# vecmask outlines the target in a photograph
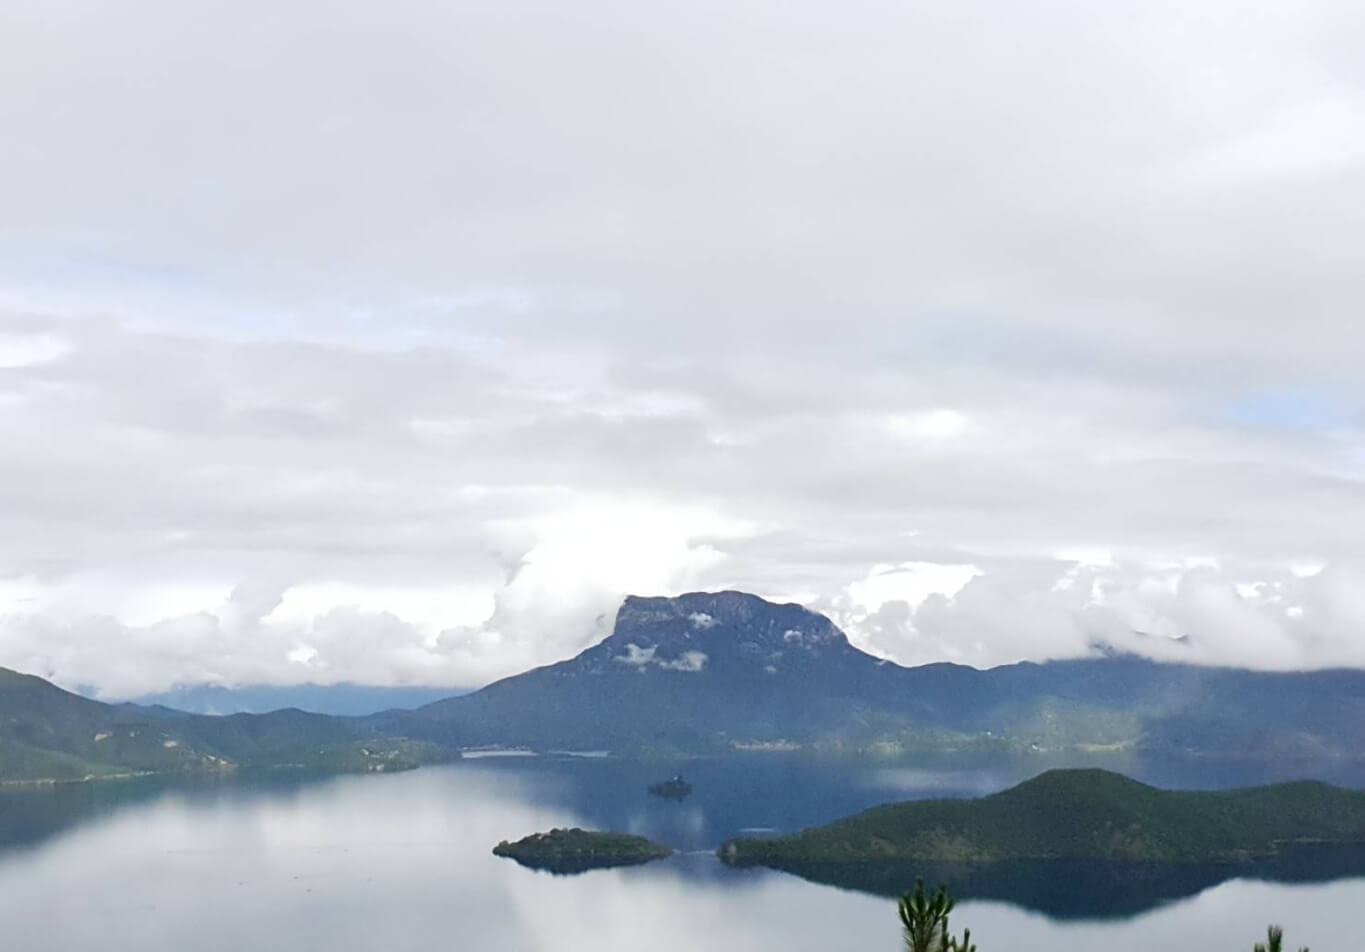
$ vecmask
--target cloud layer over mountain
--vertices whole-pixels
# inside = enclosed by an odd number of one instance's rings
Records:
[[[1164,657],[1275,668],[1365,663],[1365,378],[1358,372],[1365,349],[1365,118],[1365,12],[1349,2],[999,3],[594,3],[186,4],[57,0],[0,10],[0,663],[116,695],[204,681],[469,684],[569,655],[603,633],[622,594],[726,586],[805,601],[845,626],[856,643],[907,663],[946,658],[980,664],[1084,654],[1104,645]]]

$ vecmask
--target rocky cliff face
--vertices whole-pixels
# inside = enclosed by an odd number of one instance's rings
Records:
[[[844,634],[825,617],[793,604],[774,604],[752,595],[737,592],[692,593],[675,598],[628,597],[620,609],[612,635],[575,659],[577,671],[597,673],[616,671],[700,673],[769,677],[805,668],[825,659],[859,657],[875,663],[849,644]]]
[[[429,706],[394,727],[445,743],[468,745],[680,750],[708,752],[755,746],[806,743],[852,730],[865,734],[882,730],[880,713],[897,689],[895,673],[905,671],[857,650],[830,620],[796,604],[777,604],[741,592],[690,593],[673,598],[629,597],[620,607],[611,636],[571,659],[496,683],[475,694]]]
[[[796,604],[775,604],[742,592],[691,593],[674,598],[627,598],[610,636],[571,659],[501,681],[469,696],[437,702],[409,715],[398,711],[372,722],[377,729],[454,746],[523,746],[542,749],[676,750],[694,753],[791,746],[846,750],[1006,750],[1020,752],[1151,749],[1245,757],[1365,755],[1359,724],[1365,722],[1365,672],[1264,673],[1160,664],[1129,656],[1006,666],[986,671],[945,663],[905,669],[854,648],[831,621]]]

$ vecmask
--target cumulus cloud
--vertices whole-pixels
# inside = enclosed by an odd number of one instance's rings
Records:
[[[628,643],[625,647],[625,653],[614,657],[613,661],[633,667],[642,668],[653,662],[657,651],[657,646],[651,646],[647,648],[643,648],[633,643]]]
[[[271,10],[62,0],[0,11],[0,111],[11,147],[0,154],[0,596],[0,662],[113,693],[205,680],[474,683],[567,656],[603,634],[622,595],[736,586],[826,609],[858,642],[887,657],[986,664],[1120,648],[1165,657],[1278,668],[1363,663],[1358,538],[1365,534],[1365,385],[1361,380],[1365,158],[1359,117],[1365,20],[1356,4],[1249,2],[1234,20],[1213,0],[1127,9],[1065,0],[1029,5],[691,3],[667,9],[603,0],[573,10],[541,0],[478,6],[411,0],[369,7],[302,2]]]
[[[704,670],[709,659],[705,652],[694,650],[685,651],[672,659],[657,658],[657,645],[644,648],[629,642],[625,647],[625,653],[612,658],[618,663],[643,670],[653,664],[663,670],[695,673]]]
[[[709,658],[706,653],[694,650],[683,653],[673,660],[662,662],[660,666],[667,670],[695,673],[704,670]]]
[[[1077,657],[1116,651],[1178,662],[1283,670],[1365,665],[1365,604],[1352,594],[1348,603],[1339,596],[1358,591],[1365,575],[1336,568],[1304,575],[1287,570],[1258,572],[1250,582],[1223,568],[1200,564],[1180,566],[1116,563],[1092,565],[1042,559],[992,566],[952,593],[934,592],[915,604],[899,598],[864,606],[843,596],[826,607],[864,649],[908,665],[946,659],[982,667],[1019,661]]]

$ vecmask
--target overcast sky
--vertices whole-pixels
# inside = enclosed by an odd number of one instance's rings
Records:
[[[885,2],[556,0],[317,2],[43,0],[0,5],[0,664],[122,697],[179,684],[330,682],[469,685],[568,656],[604,634],[621,597],[733,586],[825,610],[860,646],[907,664],[946,659],[977,665],[1084,655],[1105,646],[1167,658],[1278,669],[1365,664],[1365,7],[1356,2]]]

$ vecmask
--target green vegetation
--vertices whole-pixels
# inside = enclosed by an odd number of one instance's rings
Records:
[[[1254,952],[1282,952],[1283,948],[1283,930],[1278,926],[1273,925],[1268,928],[1268,937],[1266,943],[1259,943],[1255,945]],[[1308,952],[1310,951],[1305,947],[1300,949],[1300,952]]]
[[[733,840],[720,848],[726,863],[796,869],[805,864],[851,864],[909,860],[972,864],[1016,860],[1084,860],[1175,864],[1247,862],[1272,856],[1288,845],[1312,843],[1365,843],[1365,794],[1314,782],[1299,782],[1239,790],[1207,792],[1163,791],[1107,771],[1093,770],[1053,770],[1001,793],[979,799],[918,801],[882,806],[825,826],[782,838]]]
[[[261,715],[199,716],[163,708],[104,704],[67,692],[43,680],[0,668],[0,784],[56,783],[157,773],[220,773],[243,769],[287,768],[332,771],[389,772],[449,758],[451,754],[432,743],[380,733],[361,720],[317,715],[291,709]]]
[[[494,855],[510,858],[528,867],[560,873],[576,873],[594,869],[641,864],[672,855],[672,850],[641,837],[615,833],[585,831],[573,828],[533,834],[513,843],[502,841],[493,850]]]
[[[225,717],[198,717],[160,707],[98,704],[31,677],[0,670],[0,782],[67,780],[145,772],[208,771],[289,764],[322,769],[378,769],[388,763],[347,753],[396,739],[425,742],[413,762],[454,757],[464,749],[595,750],[665,760],[733,753],[809,752],[827,755],[898,759],[924,752],[1216,756],[1268,761],[1365,756],[1365,671],[1255,672],[1166,664],[1126,656],[1009,665],[984,671],[949,663],[903,668],[859,651],[827,619],[795,605],[776,605],[740,592],[695,593],[674,599],[626,599],[611,636],[568,660],[499,681],[471,694],[434,702],[416,710],[389,710],[363,717],[327,717],[296,710]]]
[[[903,928],[907,952],[976,952],[976,946],[970,942],[970,930],[965,930],[961,941],[949,934],[949,915],[955,906],[955,900],[949,896],[945,887],[940,885],[932,895],[925,894],[923,880],[917,880],[914,892],[906,894],[899,900],[898,909]]]
[[[914,891],[901,896],[897,907],[903,929],[906,952],[977,952],[977,947],[971,941],[971,932],[966,928],[960,941],[949,933],[949,916],[957,903],[942,884],[931,894],[926,893],[922,879],[917,879]],[[1267,931],[1267,942],[1255,944],[1254,952],[1283,952],[1283,929],[1273,924]],[[1310,952],[1305,946],[1299,952]]]
[[[126,775],[130,772],[114,765],[87,759],[65,752],[32,747],[0,739],[0,784],[50,783],[102,778]]]
[[[648,792],[652,795],[667,799],[682,801],[693,793],[693,786],[679,774],[668,780],[653,784],[648,787]]]
[[[922,752],[991,752],[1025,756],[1082,753],[1236,757],[1265,762],[1365,755],[1365,671],[1255,672],[1153,662],[1129,655],[1004,666],[984,671],[949,663],[903,668],[859,651],[825,618],[794,605],[776,605],[741,592],[694,593],[673,599],[626,599],[610,637],[568,660],[496,682],[470,695],[434,703],[414,712],[389,712],[375,719],[381,729],[455,748],[493,746],[546,750],[599,749],[622,755],[682,756],[795,750],[866,757],[902,757]],[[712,621],[700,628],[691,619],[703,616]]]

